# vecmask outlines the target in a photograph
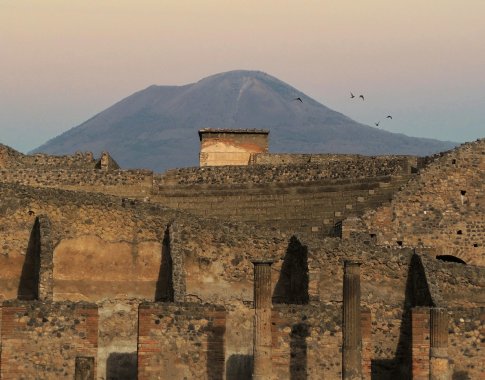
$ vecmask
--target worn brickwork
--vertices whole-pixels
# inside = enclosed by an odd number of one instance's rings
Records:
[[[429,327],[430,319],[429,308],[422,307],[412,309],[412,340],[411,338],[412,346],[412,378],[418,380],[428,380],[429,376],[430,356],[429,358],[430,346],[430,325]]]
[[[2,307],[2,315],[1,334],[2,338],[1,363],[1,378],[6,380],[15,379],[45,379],[74,378],[75,361],[78,356],[91,357],[96,357],[97,351],[98,329],[98,314],[96,305],[86,304],[31,302],[10,301],[4,303]]]
[[[436,159],[403,189],[394,196],[391,204],[370,212],[363,219],[369,232],[375,234],[380,245],[399,245],[411,247],[434,247],[436,255],[449,255],[454,256],[468,263],[483,266],[485,265],[485,221],[483,217],[485,210],[485,138],[461,146]]]

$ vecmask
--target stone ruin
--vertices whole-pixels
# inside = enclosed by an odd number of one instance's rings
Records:
[[[0,379],[336,379],[479,379],[485,377],[485,267],[485,217],[485,140],[481,139],[433,157],[332,155],[280,155],[263,152],[251,155],[247,165],[175,169],[161,174],[145,170],[121,170],[107,153],[98,160],[88,153],[69,156],[25,155],[0,145]]]

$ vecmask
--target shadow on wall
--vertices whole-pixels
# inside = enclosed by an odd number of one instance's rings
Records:
[[[158,279],[156,284],[155,297],[155,302],[173,302],[174,300],[173,278],[172,275],[173,269],[171,252],[170,239],[170,226],[167,226],[164,233],[164,238],[162,244],[161,262]]]
[[[137,352],[132,353],[111,353],[108,358],[106,368],[106,380],[137,380]]]
[[[39,219],[36,218],[31,232],[21,274],[18,289],[17,298],[20,300],[34,300],[38,299],[39,295],[40,260],[40,252],[41,248],[40,235],[40,226]]]
[[[308,251],[307,246],[302,245],[298,238],[292,236],[289,242],[281,269],[280,276],[276,285],[272,298],[274,304],[308,304],[309,300],[308,285],[309,287],[308,260]]]
[[[307,380],[307,345],[306,338],[310,336],[310,330],[308,324],[304,323],[299,323],[292,326],[292,330],[290,334],[291,341],[290,342],[290,380]]]
[[[473,379],[469,376],[468,372],[464,371],[457,371],[459,372],[454,372],[452,376],[452,380],[471,380]]]
[[[372,380],[401,379],[412,379],[412,339],[411,308],[418,306],[434,306],[425,272],[420,256],[413,252],[409,266],[405,291],[405,297],[401,322],[399,338],[395,359],[376,359],[371,361]]]
[[[226,363],[226,380],[252,380],[253,359],[253,355],[231,355],[228,359]]]

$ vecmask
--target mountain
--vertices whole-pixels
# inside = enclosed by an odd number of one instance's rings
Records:
[[[195,83],[182,86],[151,86],[122,100],[83,123],[50,140],[33,151],[54,154],[66,154],[78,151],[91,151],[97,155],[106,149],[123,168],[148,168],[159,171],[177,167],[197,166],[199,147],[198,130],[202,128],[261,128],[270,130],[270,152],[331,153],[355,153],[368,155],[397,154],[426,155],[449,149],[456,144],[430,139],[416,138],[389,132],[358,123],[344,115],[328,108],[287,84],[265,73],[257,71],[232,71],[207,77]],[[300,97],[302,102],[293,99]]]

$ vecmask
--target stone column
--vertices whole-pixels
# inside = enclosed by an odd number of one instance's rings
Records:
[[[253,380],[270,380],[272,375],[271,350],[272,346],[271,323],[271,309],[272,305],[271,288],[271,270],[272,260],[255,260],[251,262],[254,264],[254,306],[255,310],[253,344],[254,346],[253,369]]]
[[[430,308],[430,380],[451,380],[447,348],[448,346],[448,316],[446,308],[435,307]]]
[[[344,380],[362,379],[362,347],[361,324],[360,297],[360,262],[345,261],[344,266],[343,301],[343,348],[342,375]]]

